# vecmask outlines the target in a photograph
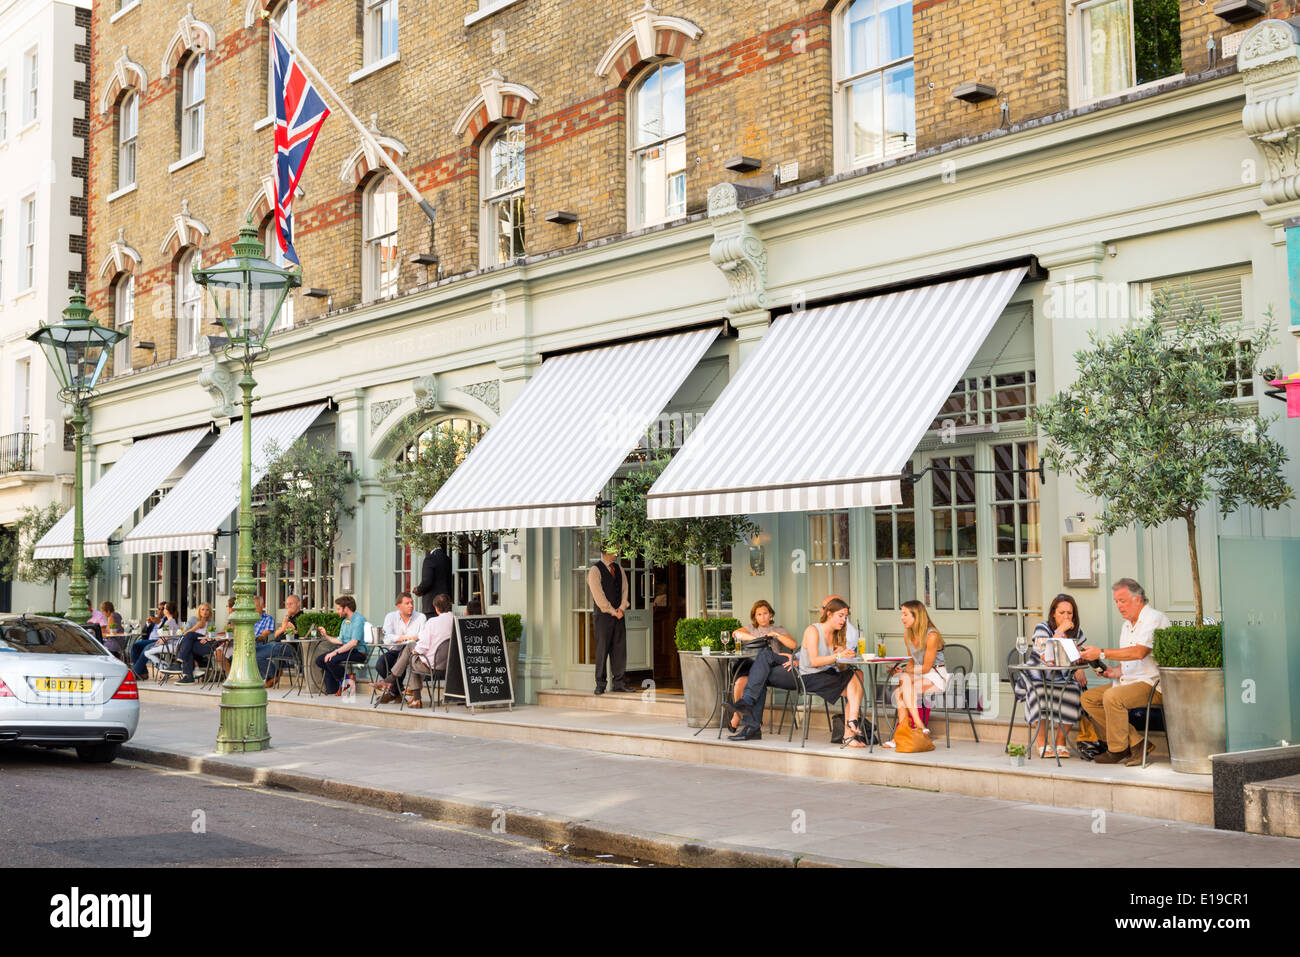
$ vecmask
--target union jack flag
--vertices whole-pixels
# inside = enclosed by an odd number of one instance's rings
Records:
[[[293,245],[292,202],[307,160],[323,122],[330,113],[323,99],[309,80],[273,27],[270,36],[275,89],[276,122],[275,127],[275,215],[279,247],[285,258],[300,266],[300,261]]]

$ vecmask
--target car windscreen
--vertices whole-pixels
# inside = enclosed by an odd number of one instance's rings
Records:
[[[65,654],[77,654],[101,656],[106,653],[88,634],[75,626],[67,623],[46,621],[12,621],[0,625],[0,653],[19,652],[60,655]]]

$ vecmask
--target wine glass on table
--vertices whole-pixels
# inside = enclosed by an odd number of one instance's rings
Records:
[[[725,630],[721,632],[721,642],[724,653],[731,654],[732,632]]]
[[[1028,650],[1028,640],[1023,634],[1016,637],[1016,649],[1018,652],[1022,663],[1024,662],[1026,654]]]

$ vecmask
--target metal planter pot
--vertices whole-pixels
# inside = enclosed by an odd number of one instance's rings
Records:
[[[708,724],[711,715],[716,720],[717,693],[716,666],[697,652],[678,651],[685,702],[687,724],[688,728],[701,728]]]
[[[1227,751],[1224,677],[1222,668],[1162,668],[1160,670],[1164,713],[1173,770],[1185,773],[1208,774],[1212,771],[1209,755],[1223,753]]]

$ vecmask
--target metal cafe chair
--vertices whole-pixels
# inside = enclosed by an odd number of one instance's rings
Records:
[[[793,672],[797,690],[787,693],[777,734],[784,727],[785,713],[792,710],[792,723],[786,741],[792,741],[793,732],[798,722],[798,714],[802,711],[804,718],[802,725],[801,747],[805,747],[811,718],[812,698],[820,696],[808,691],[801,675],[796,668]],[[833,727],[829,703],[822,697],[828,728]],[[794,699],[793,711],[791,707],[791,695]]]
[[[1142,768],[1147,766],[1149,747],[1149,737],[1152,731],[1167,734],[1163,706],[1151,704],[1159,687],[1158,682],[1150,686],[1147,702],[1144,707],[1128,709],[1129,722],[1136,728],[1141,723],[1143,728],[1142,757]],[[1155,714],[1156,727],[1152,725],[1153,710]]]
[[[382,647],[380,643],[380,631],[378,627],[370,623],[365,623],[367,651],[365,658],[359,661],[350,659],[344,662],[344,671],[345,681],[349,676],[355,681],[373,679],[378,654]]]
[[[1014,664],[1020,664],[1022,659],[1018,651],[1014,648],[1009,651],[1006,662],[1007,668],[1006,674],[1012,683],[1013,693],[1012,701],[1013,701],[1012,711],[1009,719],[1007,739],[1004,745],[1004,754],[1009,748],[1014,730],[1016,710],[1019,703],[1018,697],[1014,694],[1015,680],[1014,675],[1010,670],[1010,666]]]
[[[966,713],[976,742],[980,742],[973,716],[974,710],[978,710],[978,699],[975,708],[971,707],[968,683],[973,666],[973,654],[965,646],[945,643],[943,650],[950,678],[947,688],[943,693],[932,693],[921,696],[932,712],[942,712],[945,717],[945,739],[947,748],[951,748],[950,733],[951,713]]]

